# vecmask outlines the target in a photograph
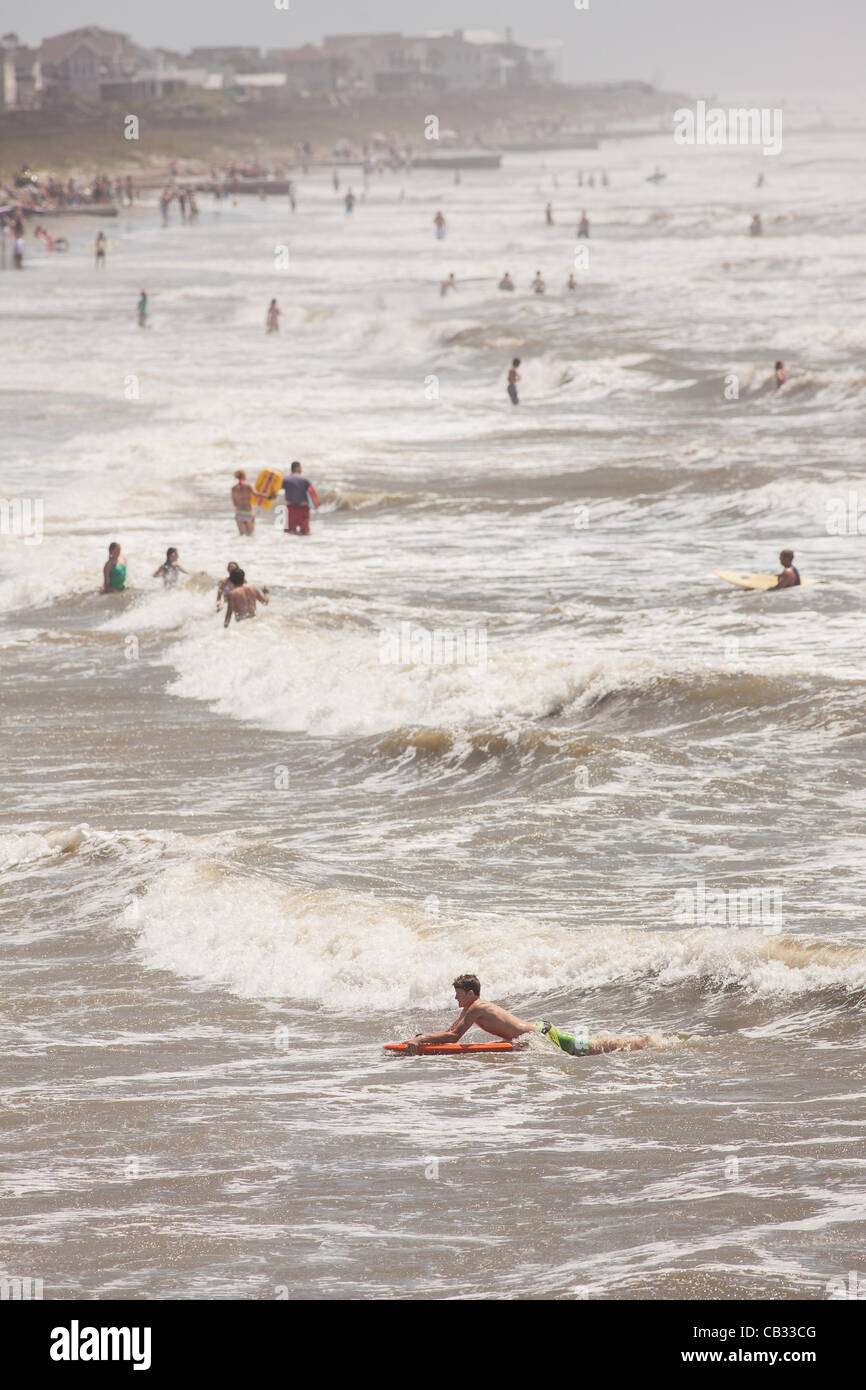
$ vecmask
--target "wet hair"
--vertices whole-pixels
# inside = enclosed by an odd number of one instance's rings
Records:
[[[302,467],[301,463],[298,461],[293,461],[291,465],[291,472],[296,473],[300,472]]]
[[[481,989],[481,985],[476,975],[465,974],[458,977],[452,982],[454,988],[458,988],[465,991],[469,991],[473,992],[480,997]]]
[[[236,567],[231,573],[229,577],[229,581],[233,586],[238,587],[244,585],[246,581],[245,576],[245,572],[241,569]]]
[[[783,563],[789,563],[793,561],[794,557],[794,552],[788,548],[780,552],[780,561]]]
[[[121,550],[120,544],[116,541],[114,541],[109,544],[109,552],[114,549]]]
[[[166,563],[170,563],[173,555],[176,559],[178,556],[178,550],[174,547],[168,547],[166,555]]]

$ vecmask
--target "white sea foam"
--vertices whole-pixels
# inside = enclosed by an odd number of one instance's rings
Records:
[[[273,621],[268,613],[259,620],[223,631],[221,625],[185,638],[172,652],[172,661],[181,674],[171,686],[173,693],[210,702],[216,710],[275,729],[326,734],[371,734],[402,726],[452,727],[480,721],[539,716],[571,697],[578,682],[571,662],[549,654],[542,664],[538,655],[516,651],[513,644],[488,640],[486,664],[382,664],[380,632],[371,626],[366,632],[329,630],[313,626],[310,619],[293,624]]]
[[[46,858],[54,858],[66,853],[73,853],[85,842],[89,829],[86,825],[19,832],[12,832],[0,835],[0,871],[23,865],[29,864]]]
[[[718,991],[735,986],[753,997],[783,1000],[834,986],[852,992],[866,986],[866,950],[766,935],[752,930],[702,928],[667,932],[603,929],[570,932],[555,924],[476,917],[432,921],[423,906],[381,901],[370,895],[285,885],[201,858],[165,868],[138,905],[135,921],[139,947],[148,966],[229,989],[238,995],[313,1003],[335,1010],[391,1011],[410,1006],[440,1007],[449,999],[451,978],[465,968],[478,972],[490,997],[515,999],[623,983],[653,983],[662,989],[693,981]]]

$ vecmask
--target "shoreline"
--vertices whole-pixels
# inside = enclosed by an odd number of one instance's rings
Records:
[[[215,164],[242,157],[263,162],[279,162],[289,168],[335,162],[334,147],[344,143],[352,153],[348,163],[361,161],[365,144],[384,154],[390,146],[425,153],[508,152],[508,145],[523,152],[574,148],[575,152],[594,153],[581,141],[606,141],[666,132],[672,111],[687,98],[636,82],[597,87],[558,87],[505,92],[461,93],[361,99],[343,104],[319,101],[242,104],[213,92],[139,103],[140,139],[131,142],[122,136],[127,109],[116,104],[75,102],[63,107],[0,114],[0,143],[3,149],[0,183],[9,183],[22,166],[71,175],[102,169],[123,172],[118,177],[156,177],[175,160],[182,164]],[[432,108],[445,138],[433,142],[426,138]]]

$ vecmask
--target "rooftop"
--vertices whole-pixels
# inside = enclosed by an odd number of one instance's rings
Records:
[[[88,26],[44,39],[40,48],[41,59],[46,63],[60,63],[77,47],[84,43],[103,56],[110,54],[131,45],[130,35],[102,29],[97,26]]]

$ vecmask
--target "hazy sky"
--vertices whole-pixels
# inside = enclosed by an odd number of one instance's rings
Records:
[[[192,46],[234,43],[267,47],[293,47],[331,33],[393,31],[408,33],[439,29],[512,27],[516,38],[561,38],[564,42],[563,74],[567,80],[607,81],[622,78],[664,81],[664,85],[702,95],[749,92],[767,105],[797,91],[832,91],[863,87],[866,70],[866,0],[667,0],[589,0],[589,10],[576,10],[574,0],[413,0],[289,0],[290,10],[276,10],[271,0],[146,0],[2,0],[0,26],[17,31],[23,41],[36,45],[43,37],[91,23],[128,33],[138,42],[186,50]]]

